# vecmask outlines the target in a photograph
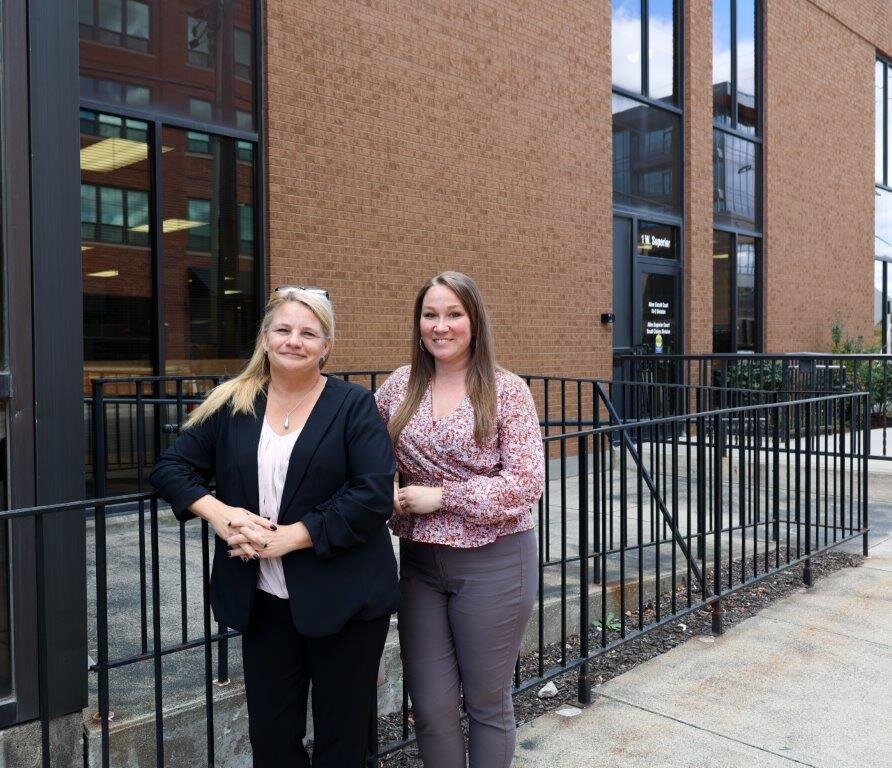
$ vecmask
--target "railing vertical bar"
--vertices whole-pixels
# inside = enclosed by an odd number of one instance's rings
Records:
[[[164,733],[163,714],[161,614],[160,581],[159,548],[158,515],[158,503],[157,498],[153,496],[150,507],[150,534],[153,632],[153,663],[155,720],[156,764],[158,768],[164,768]]]
[[[566,439],[562,438],[560,444],[560,514],[561,529],[560,550],[561,555],[560,566],[560,615],[561,637],[561,665],[566,667],[567,659],[567,482],[566,459]]]
[[[589,629],[590,625],[589,606],[589,577],[588,573],[589,563],[588,500],[588,437],[584,436],[579,439],[578,451],[579,471],[579,524],[580,572],[580,657],[584,660],[579,668],[578,685],[578,699],[581,704],[586,705],[591,703],[591,683],[589,679],[587,659],[589,655]]]
[[[671,458],[672,480],[672,517],[674,529],[678,531],[679,513],[679,485],[678,478],[679,466],[678,443],[679,426],[684,422],[672,422],[671,427]],[[677,542],[674,535],[671,539],[671,588],[670,609],[672,614],[677,613]]]
[[[141,652],[145,654],[148,650],[148,608],[146,566],[145,517],[145,501],[141,498],[138,504],[138,531],[140,594],[140,610]],[[136,382],[135,398],[136,408],[137,491],[141,494],[144,490],[145,444],[145,406],[143,402],[142,383]]]
[[[545,611],[545,587],[544,576],[545,548],[543,544],[544,535],[545,503],[545,494],[543,493],[538,502],[538,537],[539,541],[538,552],[538,646],[537,654],[538,674],[540,678],[544,676],[544,650],[545,646],[544,633]],[[547,468],[549,449],[548,444],[544,444],[543,449],[545,456],[545,464]]]
[[[713,437],[714,441],[713,462],[713,496],[715,513],[713,535],[713,580],[714,600],[711,605],[712,617],[712,632],[716,635],[723,634],[723,625],[722,618],[723,612],[720,599],[722,575],[721,562],[721,546],[723,494],[722,475],[722,462],[724,450],[724,420],[721,413],[713,415]],[[704,567],[703,575],[706,580],[706,572]],[[729,498],[732,491],[729,487]]]
[[[98,673],[97,692],[100,722],[100,743],[102,768],[109,768],[110,763],[109,734],[109,692],[107,586],[106,511],[105,504],[97,504],[94,508],[94,520],[97,616],[97,669]],[[104,383],[93,381],[94,487],[97,498],[105,498],[107,494],[107,470]]]
[[[626,638],[626,617],[625,560],[626,548],[625,543],[627,539],[626,533],[627,515],[627,446],[626,441],[622,439],[622,435],[626,430],[625,425],[618,427],[621,439],[619,444],[620,458],[620,487],[619,491],[620,509],[620,540],[622,544],[619,550],[620,568],[620,625],[621,637]]]
[[[204,639],[206,730],[208,767],[212,768],[215,764],[214,737],[214,708],[213,685],[213,658],[211,638],[210,593],[210,576],[209,527],[206,520],[201,520],[202,558],[203,627]]]
[[[871,395],[868,391],[863,401],[864,420],[863,431],[863,444],[860,458],[862,490],[861,528],[863,532],[862,537],[862,553],[865,558],[869,555],[869,506],[868,502],[869,490],[869,477],[868,473],[869,467],[870,446],[871,436],[870,430],[871,426],[870,422],[872,407]]]
[[[551,451],[550,448],[551,444],[547,443],[545,449],[545,479],[544,494],[545,500],[544,515],[544,534],[545,560],[550,562],[550,464],[549,460]],[[550,433],[549,382],[550,380],[546,378],[543,383],[544,391],[543,395],[545,419],[544,433],[547,438]]]
[[[807,587],[811,587],[813,583],[811,564],[812,536],[812,477],[811,473],[813,448],[812,437],[813,416],[811,403],[807,403],[805,407],[805,437],[806,441],[805,460],[805,488],[804,492],[805,536],[805,559],[803,571],[803,581]]]

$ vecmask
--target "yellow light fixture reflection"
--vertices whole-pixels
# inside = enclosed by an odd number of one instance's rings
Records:
[[[106,173],[146,160],[149,148],[147,143],[121,138],[113,137],[104,139],[94,144],[84,147],[80,151],[80,166],[83,171]],[[172,151],[173,147],[162,147],[162,153]]]
[[[189,220],[185,219],[165,219],[163,222],[163,231],[165,234],[194,228],[204,226],[207,222]],[[143,224],[130,228],[130,231],[146,233],[149,232],[149,224]]]
[[[225,296],[226,295],[230,295],[239,294],[242,292],[240,290],[228,289],[224,291]]]
[[[115,269],[104,270],[90,273],[88,273],[87,277],[106,278],[110,278],[119,276],[119,270]]]
[[[88,251],[93,249],[93,246],[83,245],[81,245],[81,251],[83,252]]]

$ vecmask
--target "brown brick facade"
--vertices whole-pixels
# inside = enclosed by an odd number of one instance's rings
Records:
[[[419,284],[446,267],[467,271],[479,281],[493,313],[501,362],[517,371],[609,375],[612,336],[599,322],[599,313],[612,309],[610,5],[606,3],[456,2],[433,3],[267,0],[266,89],[270,283],[299,282],[325,285],[332,293],[340,323],[332,366],[340,369],[387,368],[406,361],[411,302]],[[892,53],[892,10],[881,0],[837,4],[821,0],[767,0],[765,26],[765,196],[764,200],[765,342],[766,351],[827,349],[830,323],[841,318],[850,333],[872,335],[873,203],[873,64],[877,48]],[[712,20],[706,4],[684,4],[684,282],[687,352],[712,351]]]

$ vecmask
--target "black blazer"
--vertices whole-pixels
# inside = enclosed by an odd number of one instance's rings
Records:
[[[329,377],[294,447],[286,477],[278,522],[306,524],[314,547],[289,553],[282,561],[294,625],[303,636],[318,637],[335,634],[351,619],[370,620],[396,611],[399,597],[395,557],[386,524],[391,513],[395,465],[390,440],[371,393],[360,386]],[[186,431],[158,458],[150,479],[180,521],[194,516],[186,508],[208,492],[208,484],[216,477],[216,497],[228,505],[259,511],[257,450],[267,400],[263,394],[256,403],[256,415],[234,414],[225,407],[204,422]],[[258,576],[259,563],[229,557],[227,543],[216,536],[210,602],[219,623],[244,631],[248,624]]]

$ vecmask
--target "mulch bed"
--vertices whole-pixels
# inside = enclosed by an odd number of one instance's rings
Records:
[[[589,663],[590,680],[597,686],[648,660],[677,646],[693,637],[712,635],[711,612],[706,609],[698,609],[679,619],[603,654]],[[801,565],[776,573],[751,586],[722,599],[723,625],[726,629],[756,614],[764,607],[779,599],[803,589]],[[540,685],[514,697],[515,712],[518,723],[527,722],[547,712],[576,702],[578,673],[573,670],[552,679],[559,692],[554,698],[541,699],[536,695]],[[862,555],[831,551],[812,558],[812,570],[814,581],[843,568],[858,567],[863,561]],[[382,759],[382,766],[389,768],[421,768],[422,764],[414,743]],[[384,744],[402,738],[401,714],[397,713],[379,718],[379,738]],[[521,658],[521,681],[538,676],[538,652],[532,651]],[[544,666],[546,670],[561,664],[560,642],[545,647]],[[569,662],[578,657],[579,637],[575,635],[567,638],[566,658]],[[626,614],[627,633],[637,629],[639,618],[636,604]],[[601,628],[593,626],[589,634],[589,649],[597,649],[601,643]],[[645,627],[655,619],[655,606],[650,603],[644,607],[643,620]],[[678,611],[686,606],[686,590],[683,585],[676,593]],[[661,614],[669,615],[671,593],[661,595]],[[607,643],[621,636],[618,631],[608,630]],[[746,573],[752,574],[752,558],[746,558]],[[736,579],[744,562],[739,560],[735,563]],[[779,555],[783,561],[785,553],[782,545]],[[591,616],[593,622],[599,622],[601,616]]]

